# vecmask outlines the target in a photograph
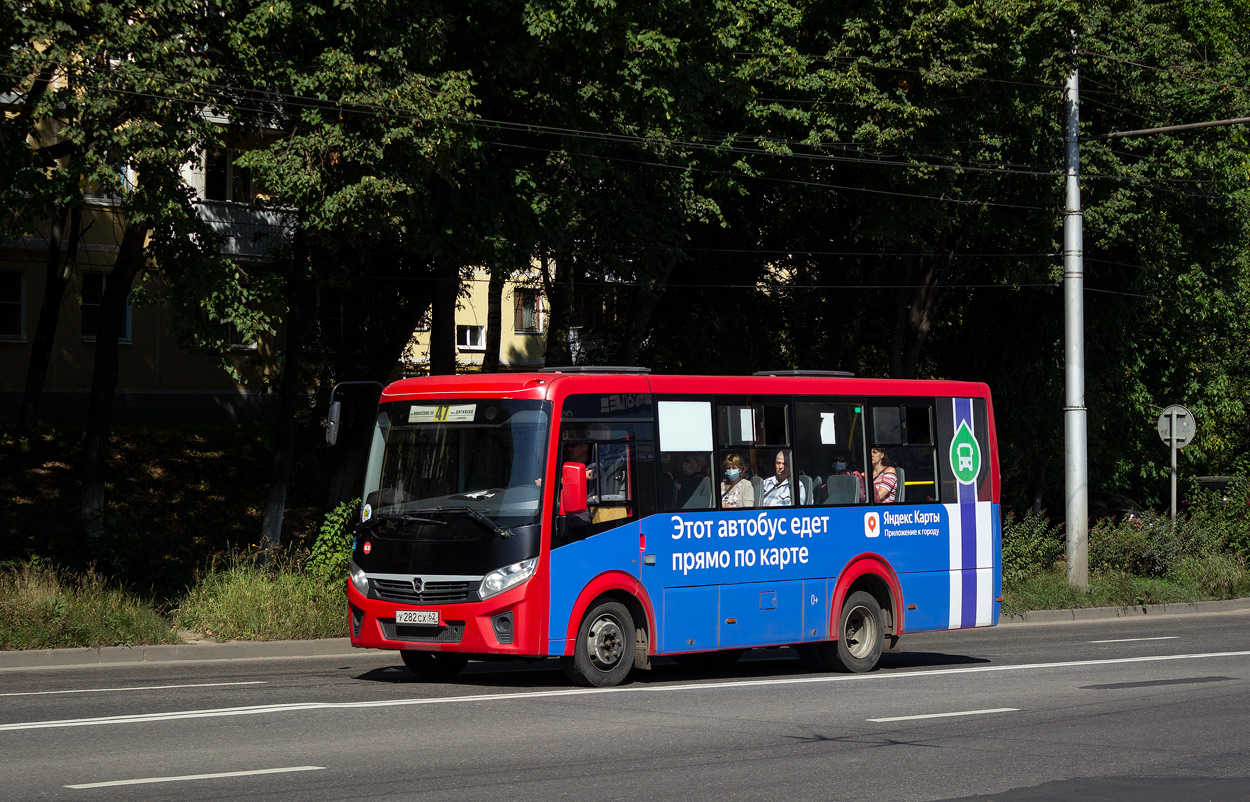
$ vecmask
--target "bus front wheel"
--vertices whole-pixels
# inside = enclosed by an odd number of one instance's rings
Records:
[[[572,656],[563,659],[563,667],[570,680],[577,684],[595,687],[610,687],[622,683],[633,666],[634,657],[635,635],[633,618],[626,606],[617,601],[605,600],[593,605],[582,620]]]
[[[450,679],[456,676],[464,668],[468,661],[467,657],[461,654],[448,652],[432,652],[408,650],[399,652],[406,667],[420,679],[436,681]]]
[[[875,597],[864,591],[856,591],[848,596],[843,605],[840,617],[839,638],[837,642],[837,660],[841,668],[852,673],[868,672],[875,667],[882,653],[884,632],[882,609]]]

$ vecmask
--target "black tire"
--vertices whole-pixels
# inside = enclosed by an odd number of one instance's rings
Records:
[[[572,656],[563,659],[562,664],[570,680],[576,684],[594,687],[608,687],[617,685],[624,681],[633,666],[635,647],[635,631],[633,618],[626,606],[616,601],[604,600],[592,605],[582,620]]]
[[[406,667],[420,679],[434,681],[450,679],[458,675],[468,662],[468,657],[462,654],[447,652],[434,652],[406,650],[399,652]]]
[[[745,649],[728,649],[717,651],[675,654],[671,657],[677,664],[685,668],[700,670],[707,670],[726,669],[737,663],[744,653]]]
[[[877,665],[883,649],[884,630],[882,610],[875,597],[865,591],[856,591],[845,599],[839,618],[839,638],[836,642],[836,654],[838,666],[841,670],[853,673],[869,672]]]

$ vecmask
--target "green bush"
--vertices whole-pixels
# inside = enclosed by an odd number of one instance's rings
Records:
[[[343,637],[347,636],[347,615],[344,591],[341,585],[328,583],[301,571],[297,560],[289,554],[280,553],[263,565],[258,565],[252,554],[238,554],[231,556],[228,566],[207,571],[187,594],[173,616],[179,626],[219,640],[269,640]]]
[[[146,602],[113,586],[93,569],[81,574],[70,574],[33,560],[0,566],[0,649],[25,649],[67,647],[95,647],[140,644],[174,643],[180,641],[168,621]]]
[[[1110,572],[1143,577],[1162,577],[1167,575],[1185,550],[1185,544],[1179,530],[1166,517],[1147,511],[1141,518],[1119,520],[1104,519],[1097,522],[1089,532],[1089,559],[1091,571]]]
[[[346,577],[354,541],[355,522],[358,518],[361,500],[357,499],[340,504],[326,515],[310,555],[307,566],[309,573],[327,582],[340,582]]]
[[[1235,555],[1245,559],[1250,557],[1250,481],[1242,480],[1231,484],[1225,493],[1221,494],[1208,490],[1194,489],[1189,496],[1190,507],[1181,524],[1188,548],[1193,554],[1206,554],[1223,553]]]
[[[1018,521],[1009,513],[1002,526],[1002,568],[1004,581],[1015,581],[1037,572],[1050,570],[1064,554],[1064,536],[1061,528],[1053,524],[1043,515],[1030,512]]]

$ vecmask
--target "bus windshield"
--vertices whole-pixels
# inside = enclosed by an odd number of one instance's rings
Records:
[[[379,413],[366,474],[363,520],[393,520],[431,525],[415,528],[417,533],[427,530],[437,539],[438,526],[455,521],[472,522],[479,528],[508,537],[512,528],[537,523],[541,507],[542,483],[550,416],[543,401],[493,400],[399,402],[383,405]]]

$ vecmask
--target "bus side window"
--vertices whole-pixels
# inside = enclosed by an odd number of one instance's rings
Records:
[[[588,510],[584,515],[569,515],[565,542],[572,542],[611,528],[637,516],[635,500],[637,454],[633,423],[614,424],[566,425],[561,434],[561,465],[570,462],[585,464],[586,468]]]
[[[658,475],[659,509],[663,511],[714,509],[716,505],[719,468],[713,461],[712,404],[705,400],[664,399],[657,403],[660,454]],[[736,430],[741,433],[744,419],[748,424],[747,432],[753,429],[748,410],[745,417],[739,412],[735,417]],[[722,426],[728,427],[728,421],[722,416]]]
[[[811,505],[863,504],[867,499],[866,474],[870,473],[866,454],[864,424],[864,406],[862,402],[838,398],[795,401],[796,434],[795,461],[800,480],[808,476],[813,486]]]
[[[911,503],[933,503],[941,500],[937,463],[937,449],[935,444],[934,409],[932,404],[921,405],[913,402],[901,405],[873,405],[872,410],[872,444],[882,446],[901,481],[896,497],[897,501]]]

